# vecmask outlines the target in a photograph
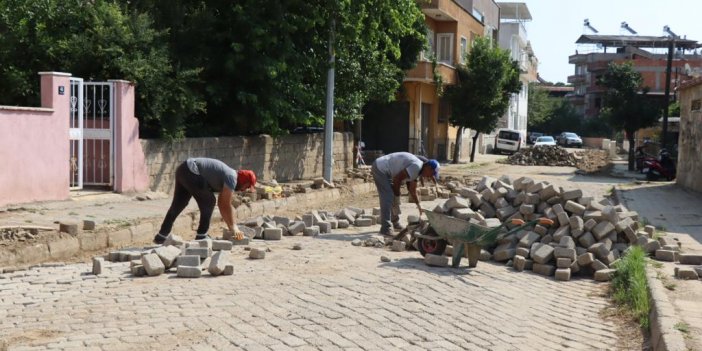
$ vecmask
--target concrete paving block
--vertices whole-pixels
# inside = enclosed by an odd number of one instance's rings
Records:
[[[95,230],[96,226],[96,222],[93,220],[83,220],[82,223],[82,229],[88,231],[90,231]]]
[[[502,244],[497,247],[493,252],[493,260],[500,262],[507,261],[515,256],[516,252],[516,246],[511,243],[505,243],[507,244]]]
[[[212,239],[205,239],[201,240],[194,240],[194,241],[198,247],[212,249]]]
[[[571,190],[563,192],[562,196],[563,200],[567,201],[570,200],[575,200],[582,197],[583,193],[581,189],[573,189],[575,190]],[[585,204],[579,203],[582,205],[587,205]]]
[[[675,274],[676,278],[684,280],[695,280],[699,279],[699,276],[697,272],[694,267],[676,267],[675,270]]]
[[[227,264],[224,269],[222,273],[223,276],[228,276],[233,275],[234,271],[234,266],[231,264]]]
[[[94,257],[92,260],[92,274],[97,275],[103,274],[102,273],[103,267],[105,262],[103,257]]]
[[[554,241],[559,242],[563,237],[570,236],[570,228],[568,225],[564,225],[555,230],[555,231],[552,236]]]
[[[339,219],[338,222],[338,228],[340,229],[344,229],[349,227],[350,225],[349,221],[345,219]]]
[[[250,241],[250,238],[246,237],[242,238],[244,239],[238,240],[231,240],[232,245],[235,246],[242,246],[249,245]]]
[[[176,272],[177,277],[184,278],[198,278],[202,275],[202,270],[198,267],[188,266],[178,266]]]
[[[655,231],[655,226],[651,225],[647,225],[644,227],[644,231],[649,235],[647,236],[652,237],[654,235]]]
[[[199,267],[201,263],[201,257],[197,255],[182,255],[177,258],[175,263],[178,267],[182,266],[195,267]]]
[[[561,238],[558,244],[558,246],[564,248],[575,249],[576,245],[574,240],[573,238],[568,236],[565,236]]]
[[[697,272],[698,276],[700,276],[702,279],[702,265],[698,266],[692,268]]]
[[[525,258],[529,258],[530,256],[530,249],[525,247],[519,247],[516,249],[515,256],[517,255],[521,256]]]
[[[567,211],[571,213],[576,215],[583,216],[585,212],[586,207],[575,202],[571,200],[567,201],[566,202],[564,208]]]
[[[394,240],[392,243],[392,248],[391,246],[392,251],[401,252],[405,251],[406,247],[406,243],[404,241],[398,240]]]
[[[619,223],[620,219],[615,207],[613,206],[605,206],[602,210],[602,214],[607,221],[613,224]]]
[[[597,281],[601,282],[610,281],[613,277],[616,272],[616,269],[601,269],[594,272],[594,280]]]
[[[481,248],[480,258],[479,256],[479,261],[489,261],[492,259],[492,255],[489,251],[482,249]]]
[[[594,253],[595,257],[596,257],[601,259],[607,256],[610,250],[608,249],[606,244],[601,242],[598,242],[588,247],[588,252]]]
[[[221,275],[224,270],[228,262],[228,258],[229,252],[227,251],[218,251],[212,256],[207,270],[212,276],[216,276]]]
[[[561,267],[557,269],[556,269],[554,277],[555,280],[560,281],[569,281],[571,278],[571,269],[568,267]]]
[[[546,235],[545,235],[541,238],[540,243],[545,244],[549,244],[553,242],[553,238],[552,235],[548,234]]]
[[[591,233],[595,236],[596,240],[600,240],[607,236],[611,232],[615,230],[615,228],[613,224],[608,221],[603,221],[599,223],[592,229]]]
[[[279,228],[266,228],[268,229],[264,229],[263,235],[263,239],[266,240],[281,240],[282,238],[282,230]]]
[[[702,265],[702,254],[683,253],[685,254],[679,254],[678,256],[679,262],[680,264],[691,265]]]
[[[663,261],[671,262],[675,262],[677,254],[677,252],[676,251],[660,249],[655,251],[655,256],[656,260]]]
[[[570,223],[568,214],[565,212],[561,212],[557,214],[557,223],[559,227],[566,226],[568,226]]]
[[[157,254],[148,254],[141,257],[142,263],[146,272],[150,276],[156,276],[164,273],[166,268],[161,259]]]
[[[548,228],[545,227],[538,224],[534,226],[534,232],[542,236],[547,234],[548,232]]]
[[[573,248],[556,247],[554,250],[553,254],[555,258],[567,258],[573,261],[577,258],[575,249]]]
[[[585,267],[591,265],[594,261],[595,259],[593,254],[589,252],[581,254],[577,257],[577,261],[580,266]]]
[[[568,258],[557,258],[556,261],[556,267],[559,268],[569,268],[574,261],[572,259]]]
[[[303,236],[315,236],[319,235],[320,231],[320,230],[319,226],[315,225],[314,226],[308,227],[303,230]]]
[[[338,221],[337,219],[329,218],[328,217],[327,222],[329,222],[331,230],[337,229],[338,227]]]
[[[147,275],[148,274],[144,266],[142,265],[136,265],[131,267],[130,266],[130,271],[134,277],[142,277]]]
[[[266,250],[264,249],[252,248],[250,252],[249,257],[251,259],[264,259],[266,254]]]
[[[584,228],[584,222],[581,216],[571,216],[569,219],[570,228],[574,230],[583,230]]]
[[[297,235],[302,233],[306,227],[306,226],[305,222],[301,221],[295,221],[288,226],[288,230],[291,235]]]
[[[636,233],[632,226],[627,226],[623,231],[626,237],[628,242],[631,244],[635,244],[637,242],[637,238]]]
[[[74,236],[78,235],[81,227],[79,227],[79,223],[78,222],[70,221],[62,221],[60,222],[59,223],[59,232],[64,233],[70,234],[70,235]]]
[[[594,219],[591,218],[586,220],[585,221],[583,225],[583,229],[585,232],[589,232],[590,231],[597,225],[597,221]]]
[[[519,272],[524,271],[526,262],[526,258],[523,256],[519,255],[515,255],[513,258],[513,268]]]
[[[607,265],[602,262],[598,259],[594,259],[592,263],[589,265],[591,266],[593,270],[597,271],[607,269],[608,267]]]
[[[181,249],[177,247],[173,246],[162,246],[155,249],[155,252],[159,257],[163,263],[166,268],[172,267],[176,259],[181,253]]]
[[[559,193],[557,189],[554,185],[551,184],[543,188],[539,193],[540,199],[543,201],[547,200],[557,195],[559,195]]]
[[[63,235],[62,237],[52,240],[47,243],[48,247],[49,255],[52,259],[57,260],[74,257],[81,251],[80,242],[77,237]]]
[[[290,224],[290,218],[281,216],[275,216],[271,219],[277,224],[284,225],[282,226],[288,227]]]
[[[306,227],[310,227],[310,226],[314,225],[314,216],[311,214],[304,214],[302,217],[302,219]]]
[[[528,231],[519,241],[518,246],[521,248],[531,248],[534,243],[538,241],[541,237],[540,235],[532,231]]]
[[[444,205],[445,209],[450,210],[456,208],[470,208],[470,202],[469,200],[462,197],[454,196],[452,196],[446,201]]]
[[[354,224],[358,227],[367,227],[372,225],[372,219],[370,218],[357,218]]]
[[[233,247],[233,245],[232,241],[228,240],[213,240],[212,245],[212,250],[215,251],[231,251]]]
[[[179,247],[183,245],[184,244],[184,240],[179,236],[175,234],[170,234],[167,238],[164,243],[164,246],[174,246]]]
[[[424,260],[425,264],[429,266],[444,267],[448,266],[448,262],[449,258],[446,256],[427,254]]]
[[[187,247],[185,251],[185,255],[196,255],[203,259],[208,258],[211,254],[211,250],[207,248],[197,247]]]
[[[600,221],[605,220],[605,217],[603,216],[601,211],[585,211],[585,212],[582,217],[585,222],[589,221],[590,220]]]
[[[626,217],[615,224],[615,229],[618,233],[622,233],[625,229],[634,225],[636,223],[630,217]]]
[[[655,252],[657,250],[661,249],[661,246],[659,241],[650,239],[643,248],[645,252],[651,254]]]
[[[325,221],[321,221],[316,224],[319,228],[319,230],[320,234],[324,234],[331,233],[331,225],[329,222]]]
[[[544,264],[548,263],[553,257],[554,248],[549,245],[539,243],[535,243],[531,248],[531,256],[535,263]]]
[[[551,276],[555,273],[556,267],[552,265],[547,264],[533,263],[532,270],[534,273],[546,276]]]
[[[577,260],[571,263],[570,269],[572,274],[576,274],[576,273],[580,272],[580,266]]]

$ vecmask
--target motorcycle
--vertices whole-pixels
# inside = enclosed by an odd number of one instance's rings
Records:
[[[675,164],[671,158],[669,152],[665,149],[661,149],[658,159],[654,159],[644,160],[642,172],[646,174],[647,180],[651,181],[661,179],[659,178],[664,178],[669,181],[675,179],[676,175],[676,168]]]
[[[649,142],[646,142],[642,145],[636,147],[635,152],[635,168],[641,173],[645,173],[643,170],[645,161],[656,161],[656,157],[650,154],[646,153],[644,149],[649,145]]]

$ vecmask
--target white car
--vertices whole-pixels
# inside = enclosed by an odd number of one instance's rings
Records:
[[[534,147],[545,146],[556,146],[556,143],[553,137],[549,136],[542,136],[537,138],[534,144]]]

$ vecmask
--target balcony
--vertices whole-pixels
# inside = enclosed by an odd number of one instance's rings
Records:
[[[567,77],[567,82],[571,84],[575,84],[584,83],[586,79],[585,75],[581,74],[577,74],[575,75],[571,75]]]
[[[465,12],[465,10],[457,5],[453,0],[429,0],[420,2],[421,7],[423,13],[427,16],[432,18],[437,21],[456,21],[461,11]]]
[[[404,81],[417,81],[432,84],[434,83],[434,73],[432,63],[428,61],[419,61],[416,66],[416,67],[406,72],[406,76]],[[455,68],[451,66],[441,63],[437,63],[437,69],[442,78],[443,84],[451,85],[456,83],[456,75]]]
[[[583,63],[587,61],[587,55],[585,54],[576,54],[574,55],[570,55],[569,58],[569,63],[572,64],[578,64]]]

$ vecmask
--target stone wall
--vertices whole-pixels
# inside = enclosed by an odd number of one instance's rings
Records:
[[[260,180],[269,180],[286,181],[321,177],[323,173],[324,133],[315,133],[280,136],[276,138],[266,135],[243,137],[191,138],[171,143],[160,140],[141,140],[145,156],[149,179],[149,188],[154,191],[172,192],[175,170],[178,165],[189,157],[207,157],[219,159],[236,169],[252,169]],[[344,173],[346,169],[353,166],[353,137],[351,133],[334,133],[334,167],[333,174],[337,177]]]
[[[684,86],[680,93],[680,109],[681,113],[680,132],[678,143],[677,178],[677,183],[682,186],[693,190],[702,192],[702,153],[700,153],[700,143],[702,140],[702,110],[700,106],[702,99],[702,79],[690,85]]]

